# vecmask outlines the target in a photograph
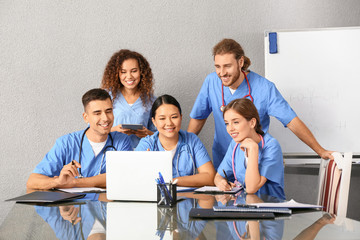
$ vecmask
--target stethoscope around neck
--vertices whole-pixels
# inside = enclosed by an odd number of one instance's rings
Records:
[[[184,151],[187,151],[192,161],[193,169],[193,175],[197,174],[196,173],[196,167],[194,159],[192,155],[188,144],[184,142],[185,137],[179,132],[179,138],[180,136],[182,140],[181,141],[179,147],[176,147],[179,149],[178,152],[176,159],[176,168],[177,176],[181,176],[179,172],[179,161],[180,155],[183,150],[184,146],[186,150]],[[159,150],[157,146],[157,141],[156,139],[153,143],[152,150],[156,150],[155,149]],[[159,136],[159,132],[156,132],[154,137],[157,139],[159,139],[158,134]]]
[[[106,146],[102,151],[103,151],[103,155],[100,166],[98,176],[101,172],[101,169],[104,159],[106,151],[110,148],[113,148],[116,152],[117,150],[113,145],[113,139],[110,133],[107,135],[109,136],[111,141],[111,145]],[[82,135],[81,140],[80,146],[79,157],[78,161],[81,166],[81,161],[82,147],[84,139],[86,133],[90,127],[87,127]],[[79,178],[81,178],[83,177],[81,173],[81,168],[79,168]]]
[[[252,102],[254,101],[254,100],[251,94],[251,89],[247,76],[244,71],[240,71],[244,74],[246,82],[247,82],[248,88],[249,90],[247,95],[243,96],[243,98],[245,98],[249,97]],[[221,112],[223,112],[225,108],[224,92],[224,86],[222,83],[222,104],[220,108]]]
[[[235,184],[238,185],[239,183],[236,176],[235,167],[235,153],[237,148],[239,144],[240,143],[236,143],[236,144],[233,150],[232,157],[232,168],[235,180]],[[261,149],[265,148],[264,147],[264,141],[263,136],[259,134],[259,136],[261,139],[262,146]],[[246,170],[247,166],[246,159],[244,161],[244,166]],[[245,159],[246,157],[247,159],[246,153],[245,151]]]

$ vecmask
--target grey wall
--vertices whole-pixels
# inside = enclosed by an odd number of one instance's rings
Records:
[[[190,111],[197,94],[206,75],[214,70],[211,49],[217,42],[226,37],[235,39],[241,43],[253,63],[250,69],[264,75],[264,58],[263,39],[265,30],[353,26],[360,26],[360,2],[356,0],[317,1],[271,0],[247,1],[243,0],[147,1],[134,0],[130,1],[113,0],[103,1],[35,0],[37,1],[0,0],[0,126],[1,130],[0,147],[1,159],[0,178],[1,224],[13,203],[4,203],[3,200],[24,193],[27,178],[35,166],[52,146],[56,138],[62,135],[85,127],[82,118],[81,96],[86,90],[99,86],[104,68],[108,60],[114,52],[122,48],[129,48],[140,52],[148,59],[152,67],[155,79],[156,96],[165,93],[174,95],[180,102],[184,110],[183,129],[187,128]],[[207,147],[211,151],[213,121],[209,120],[200,136]]]

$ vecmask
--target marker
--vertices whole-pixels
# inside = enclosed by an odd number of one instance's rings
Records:
[[[231,185],[229,181],[226,173],[224,169],[223,168],[223,172],[225,176],[225,178],[229,186],[231,187]]]

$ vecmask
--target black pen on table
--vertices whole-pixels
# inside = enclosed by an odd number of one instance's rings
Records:
[[[229,186],[232,187],[230,183],[226,173],[224,169],[223,168],[223,172],[226,180]]]

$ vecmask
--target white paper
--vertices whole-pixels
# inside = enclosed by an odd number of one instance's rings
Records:
[[[102,192],[106,192],[106,189],[102,188],[92,187],[88,188],[67,188],[57,189],[64,192],[73,193],[79,193],[94,192],[98,193]]]
[[[200,188],[199,188],[194,191],[197,192],[205,192],[203,193],[210,192],[227,193],[235,193],[241,190],[242,188],[235,187],[231,189],[233,190],[227,191],[221,191],[218,187],[214,186],[205,186]]]
[[[248,204],[250,205],[254,205],[258,207],[274,207],[291,208],[320,208],[324,207],[320,205],[315,205],[309,204],[299,203],[292,199],[289,201],[288,201],[277,203],[260,203]]]
[[[178,191],[176,192],[190,192],[196,189],[195,187],[185,187],[177,186],[176,190]]]

